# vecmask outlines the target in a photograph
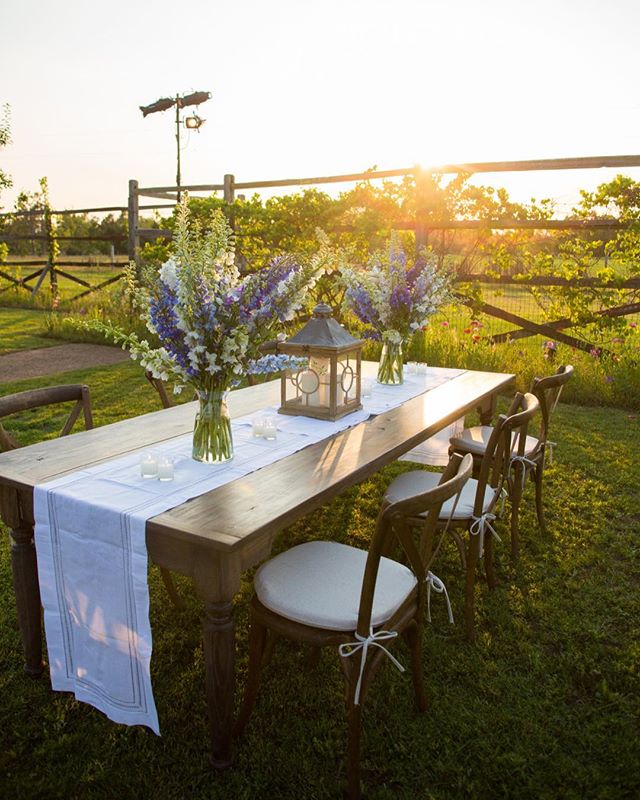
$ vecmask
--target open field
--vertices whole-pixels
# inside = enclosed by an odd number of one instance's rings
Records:
[[[454,546],[446,548],[434,571],[447,583],[458,623],[450,627],[440,597],[433,601],[433,622],[425,634],[425,673],[431,708],[424,717],[414,712],[410,678],[387,666],[379,672],[365,709],[363,761],[365,788],[370,798],[632,798],[640,794],[640,753],[637,727],[640,716],[640,526],[636,455],[640,447],[639,415],[620,409],[560,404],[554,419],[555,458],[544,479],[549,532],[543,537],[536,528],[532,491],[528,487],[521,520],[522,556],[518,565],[510,564],[505,545],[496,549],[500,587],[490,594],[481,580],[477,587],[479,641],[474,647],[466,643],[461,630],[462,574]],[[305,651],[282,642],[265,672],[261,697],[250,727],[237,746],[236,767],[219,775],[208,769],[198,602],[186,580],[178,582],[188,607],[180,613],[171,605],[155,568],[150,568],[151,610],[154,640],[152,671],[163,736],[114,725],[95,710],[59,693],[50,694],[47,677],[35,682],[23,677],[11,586],[8,537],[0,545],[0,794],[17,798],[112,797],[203,798],[331,798],[340,797],[345,739],[340,671],[335,653],[326,652],[316,670],[308,670]],[[276,549],[325,536],[366,548],[385,486],[410,464],[398,462],[280,535]],[[85,381],[91,386],[97,425],[158,408],[158,401],[136,364],[64,374],[65,382]],[[250,573],[236,599],[239,682],[244,683],[247,655],[247,606],[251,591]],[[28,442],[37,439],[43,426],[52,437],[58,424],[47,412],[19,424]],[[3,386],[7,392],[42,384],[39,380]],[[401,645],[396,649],[405,663],[408,655]],[[497,530],[506,536],[505,522]]]

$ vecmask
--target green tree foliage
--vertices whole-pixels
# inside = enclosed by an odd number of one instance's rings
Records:
[[[578,220],[620,222],[622,227],[548,232],[513,231],[493,241],[487,250],[497,274],[511,274],[522,280],[548,321],[566,320],[573,328],[572,333],[602,348],[632,332],[626,317],[604,313],[611,309],[638,302],[640,293],[637,289],[621,287],[623,281],[640,275],[640,184],[625,176],[619,175],[610,182],[601,184],[594,192],[582,191],[580,203],[573,209],[572,218]],[[538,286],[530,284],[530,278],[563,278],[568,284],[557,286]],[[599,285],[588,285],[583,279],[591,279]]]
[[[10,144],[9,106],[5,104],[0,121],[0,149]],[[0,196],[3,189],[12,187],[12,181],[9,175],[0,168]],[[4,261],[8,254],[8,246],[4,243],[0,241],[0,262]],[[2,210],[2,206],[0,206],[0,211]]]
[[[11,142],[10,129],[9,106],[5,104],[2,110],[2,114],[0,117],[0,149],[7,146]],[[12,185],[12,181],[10,177],[7,173],[0,169],[0,195],[3,189],[10,188]]]

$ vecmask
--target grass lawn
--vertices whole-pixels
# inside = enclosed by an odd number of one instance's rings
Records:
[[[500,586],[491,594],[481,579],[476,586],[478,643],[469,646],[462,633],[462,572],[454,545],[446,548],[433,570],[448,584],[457,624],[449,626],[444,602],[438,595],[432,602],[433,624],[426,630],[424,666],[431,708],[425,716],[415,713],[410,675],[386,666],[379,672],[365,707],[363,751],[364,788],[369,798],[632,798],[640,796],[640,489],[635,456],[640,450],[640,423],[637,414],[613,408],[560,404],[553,419],[552,438],[559,443],[545,479],[548,534],[543,537],[536,527],[532,486],[527,489],[521,517],[521,559],[516,566],[509,561],[506,523],[497,523],[505,544],[495,549]],[[305,650],[282,641],[264,675],[260,700],[245,736],[237,743],[235,768],[216,775],[208,769],[199,604],[186,578],[177,580],[187,608],[176,612],[165,593],[156,567],[150,567],[151,615],[154,634],[153,680],[163,736],[110,723],[102,714],[62,693],[51,694],[47,676],[35,682],[24,677],[11,582],[8,536],[2,536],[0,558],[0,797],[25,798],[292,798],[340,798],[346,734],[338,654],[326,651],[317,669],[307,669]],[[333,538],[366,548],[385,486],[410,463],[394,464],[278,536],[276,551],[314,538]],[[90,383],[98,425],[160,407],[135,363],[64,375],[66,380]],[[246,677],[248,604],[252,577],[248,573],[236,602],[239,687]],[[34,440],[47,417],[21,425],[27,439]],[[8,392],[39,384],[33,381],[2,387]],[[393,651],[408,665],[408,653],[400,643]]]
[[[60,343],[52,338],[46,338],[43,334],[45,330],[45,312],[37,310],[18,308],[0,308],[0,354],[18,350],[45,347]]]

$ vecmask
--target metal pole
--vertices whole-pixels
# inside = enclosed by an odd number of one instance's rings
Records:
[[[177,197],[179,203],[181,199],[181,194],[180,187],[181,183],[180,142],[180,96],[176,95],[176,131],[177,153],[177,171],[176,175]]]

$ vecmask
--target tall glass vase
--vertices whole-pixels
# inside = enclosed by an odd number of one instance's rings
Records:
[[[193,437],[192,459],[199,461],[214,464],[226,462],[233,458],[233,446],[231,422],[226,401],[227,391],[220,389],[198,390],[199,409],[196,415]]]
[[[378,369],[377,380],[380,384],[398,385],[403,383],[403,362],[402,343],[397,343],[389,341],[384,341]]]

